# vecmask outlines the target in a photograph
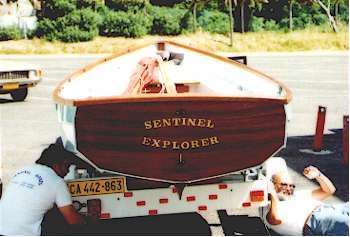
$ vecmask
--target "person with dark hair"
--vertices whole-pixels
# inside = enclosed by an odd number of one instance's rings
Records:
[[[263,218],[269,228],[282,235],[295,235],[299,236],[304,235],[316,235],[321,236],[326,235],[349,236],[349,202],[341,204],[333,205],[326,204],[321,201],[332,195],[336,189],[331,181],[315,167],[311,166],[305,168],[303,174],[309,179],[314,179],[319,183],[319,187],[313,190],[302,190],[294,192],[295,187],[290,176],[286,173],[281,172],[277,173],[272,176],[272,183],[273,187],[270,188],[269,198],[272,203]]]
[[[41,235],[41,223],[44,217],[45,213],[56,205],[58,209],[68,224],[85,224],[85,218],[78,213],[73,206],[71,197],[66,184],[63,178],[68,172],[68,168],[72,162],[71,157],[73,155],[57,145],[52,144],[42,152],[40,157],[35,164],[25,167],[17,171],[10,181],[3,193],[2,199],[0,201],[0,235]]]

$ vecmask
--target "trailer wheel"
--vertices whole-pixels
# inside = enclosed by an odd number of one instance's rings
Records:
[[[16,101],[24,101],[26,99],[28,92],[28,88],[24,88],[24,89],[15,90],[10,92],[10,94],[13,100]]]

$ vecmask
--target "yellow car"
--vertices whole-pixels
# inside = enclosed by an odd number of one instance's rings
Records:
[[[10,93],[11,96],[14,101],[23,101],[26,99],[28,92],[28,88],[36,85],[42,80],[43,72],[41,68],[35,65],[24,62],[11,61],[7,60],[0,60],[0,94],[6,94]]]

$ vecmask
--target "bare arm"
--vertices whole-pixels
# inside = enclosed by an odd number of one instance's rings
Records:
[[[66,205],[68,206],[60,207],[58,208],[61,213],[69,225],[70,224],[86,224],[86,221],[84,217],[77,212],[73,206],[74,205]]]
[[[274,225],[278,225],[282,223],[282,222],[279,217],[278,212],[278,207],[279,201],[275,191],[274,192],[274,188],[272,192],[268,194],[268,197],[271,202],[270,210],[269,211],[266,217],[267,220],[269,224]]]
[[[317,181],[320,185],[320,187],[312,191],[312,196],[313,198],[318,200],[322,200],[332,195],[336,190],[336,189],[332,182],[315,167],[311,166],[308,167],[304,169],[304,174],[307,178],[312,179],[316,179]]]

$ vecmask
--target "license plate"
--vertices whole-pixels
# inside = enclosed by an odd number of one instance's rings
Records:
[[[18,89],[19,88],[19,84],[17,83],[13,83],[11,84],[7,84],[3,85],[3,89],[8,90]]]
[[[68,187],[72,197],[82,196],[95,195],[109,194],[116,193],[121,193],[125,192],[125,177],[116,177],[118,178],[102,179],[94,180],[76,181],[68,182]]]

